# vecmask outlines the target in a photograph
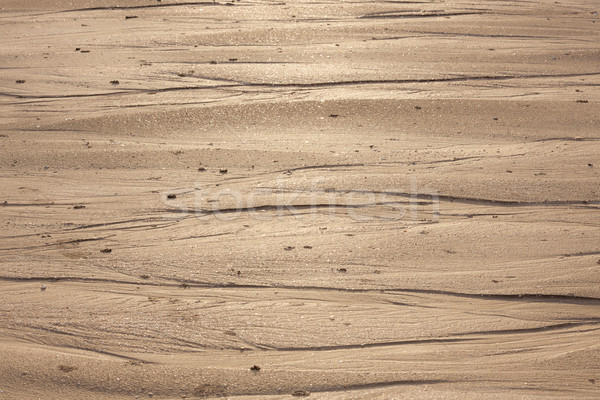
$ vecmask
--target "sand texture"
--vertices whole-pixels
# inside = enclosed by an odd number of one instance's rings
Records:
[[[536,1],[307,1],[252,0],[207,2],[174,0],[1,0],[0,11],[0,399],[169,399],[192,398],[269,399],[600,399],[600,5],[596,0]]]

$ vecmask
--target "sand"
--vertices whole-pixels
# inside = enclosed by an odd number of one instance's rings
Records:
[[[600,125],[600,8],[595,0],[541,1],[328,1],[280,1],[4,0],[0,6],[0,207],[0,399],[131,399],[135,398],[336,399],[567,399],[600,397]]]

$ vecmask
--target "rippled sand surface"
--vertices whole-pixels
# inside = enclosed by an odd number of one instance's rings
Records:
[[[598,398],[600,391],[600,8],[596,0],[539,1],[277,1],[3,0],[0,11],[0,399],[131,399],[135,398],[328,399],[551,399]]]

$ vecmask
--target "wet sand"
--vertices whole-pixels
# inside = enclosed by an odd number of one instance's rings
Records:
[[[113,0],[31,1],[4,0],[0,6],[0,224],[0,399],[130,398],[351,399],[549,399],[598,398],[600,386],[600,10],[596,1],[364,2],[247,1],[223,2]]]

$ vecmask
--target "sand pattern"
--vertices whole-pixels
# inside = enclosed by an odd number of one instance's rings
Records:
[[[131,398],[340,399],[442,398],[447,399],[598,399],[600,385],[600,6],[593,0],[541,1],[349,1],[3,0],[0,9],[0,313],[0,399]]]

